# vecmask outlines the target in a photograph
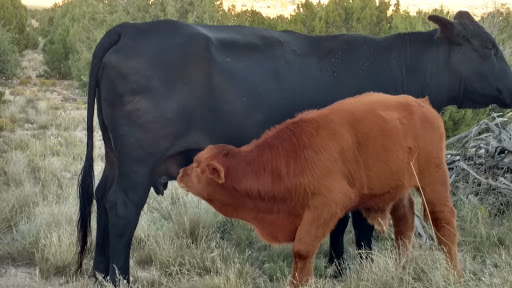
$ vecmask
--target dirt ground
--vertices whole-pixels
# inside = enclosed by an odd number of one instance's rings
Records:
[[[37,270],[33,267],[26,267],[24,266],[16,267],[5,265],[0,264],[0,287],[5,288],[16,288],[49,287],[64,287],[63,285],[59,285],[58,280],[50,281],[39,280],[37,276]]]

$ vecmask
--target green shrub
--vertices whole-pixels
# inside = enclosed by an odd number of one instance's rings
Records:
[[[13,35],[13,43],[18,49],[18,51],[22,51],[26,49],[29,42],[27,31],[28,14],[28,10],[26,6],[22,4],[21,0],[0,0],[0,23],[7,31]]]
[[[458,109],[454,106],[449,106],[443,110],[442,115],[444,121],[446,134],[446,138],[448,139],[461,133],[466,131],[473,126],[478,123],[485,119],[489,114],[491,108],[490,107],[478,109]]]
[[[27,38],[26,49],[34,50],[38,49],[39,45],[39,38],[35,30],[32,29],[28,29],[26,35]]]
[[[71,73],[71,69],[69,65],[69,57],[71,48],[67,40],[69,36],[69,28],[65,25],[61,25],[63,26],[56,27],[54,32],[50,34],[49,38],[45,42],[43,46],[43,52],[45,63],[48,69],[47,72],[50,76],[55,77],[61,79],[71,79],[72,75]]]
[[[17,73],[20,66],[20,60],[18,50],[14,44],[14,40],[12,35],[4,28],[0,25],[0,77],[6,79],[12,79]]]
[[[29,18],[34,19],[39,24],[38,27],[34,27],[33,29],[37,36],[41,37],[45,39],[49,36],[51,25],[52,27],[54,19],[57,11],[57,7],[61,6],[61,4],[56,2],[52,7],[44,9],[31,9],[28,11],[29,15]]]

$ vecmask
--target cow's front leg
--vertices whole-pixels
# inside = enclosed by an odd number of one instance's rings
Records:
[[[331,231],[329,239],[328,264],[330,266],[334,266],[335,270],[334,277],[342,276],[346,265],[344,254],[344,237],[350,218],[347,212],[336,224],[333,230]]]
[[[352,225],[354,230],[356,247],[358,253],[361,260],[374,260],[371,256],[372,248],[372,238],[374,230],[374,226],[367,221],[367,220],[359,210],[355,210],[351,212],[352,220]]]

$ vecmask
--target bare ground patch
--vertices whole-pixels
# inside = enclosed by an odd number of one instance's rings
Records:
[[[38,288],[43,287],[47,288],[56,287],[63,287],[58,282],[58,280],[54,280],[50,281],[38,279],[37,272],[35,268],[30,266],[18,266],[0,265],[0,282],[2,283],[2,287],[7,288]]]

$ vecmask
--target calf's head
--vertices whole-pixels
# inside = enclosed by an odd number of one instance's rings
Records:
[[[188,166],[181,169],[177,178],[177,182],[180,187],[208,202],[212,200],[220,194],[224,193],[225,189],[224,185],[226,178],[227,171],[223,163],[227,159],[229,152],[227,145],[210,145],[194,157],[193,163]]]
[[[458,11],[454,17],[454,22],[439,15],[430,15],[428,19],[439,26],[436,39],[443,48],[439,58],[444,68],[440,68],[438,77],[444,77],[450,83],[457,85],[459,99],[450,99],[451,103],[455,102],[459,108],[480,108],[495,104],[503,108],[512,108],[512,71],[503,54],[493,37],[466,11]],[[437,89],[447,89],[441,85]]]

